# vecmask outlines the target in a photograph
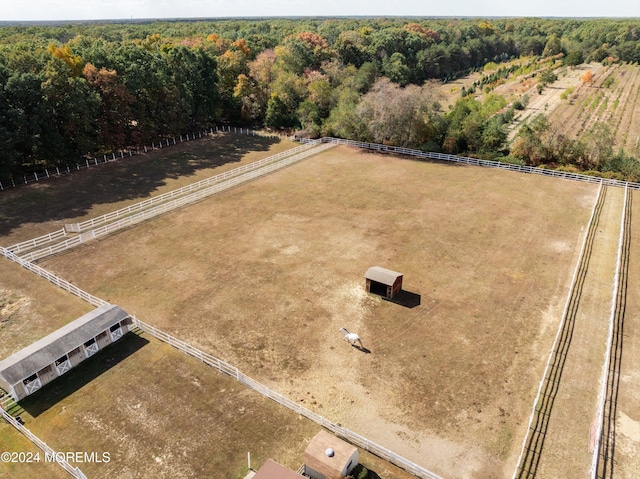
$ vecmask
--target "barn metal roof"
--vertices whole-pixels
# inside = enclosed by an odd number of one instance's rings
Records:
[[[385,285],[392,286],[398,278],[404,276],[400,273],[387,269],[377,266],[369,268],[365,274],[365,278]]]
[[[352,458],[353,454],[357,452],[357,448],[329,433],[322,429],[310,442],[305,451],[303,459],[305,464],[326,477],[340,477],[344,469]],[[327,456],[326,451],[329,448],[333,449],[334,455],[331,457]]]
[[[126,312],[116,305],[105,304],[67,324],[59,329],[6,358],[0,362],[0,379],[11,385],[15,384],[35,373],[56,360],[129,316]]]

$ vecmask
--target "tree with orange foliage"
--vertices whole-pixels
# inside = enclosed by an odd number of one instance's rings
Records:
[[[408,31],[416,33],[423,37],[425,39],[431,39],[436,43],[440,43],[440,36],[438,32],[434,31],[429,28],[414,22],[406,23],[403,28]]]
[[[594,79],[591,70],[587,70],[581,77],[581,80],[583,84],[585,84],[589,83],[589,84],[593,83]]]
[[[135,96],[130,93],[119,77],[116,71],[103,68],[98,70],[93,64],[87,63],[83,70],[83,75],[89,84],[98,91],[102,100],[101,109],[98,119],[99,131],[102,146],[109,148],[122,147],[133,140],[130,136],[133,122],[132,107],[137,100]]]

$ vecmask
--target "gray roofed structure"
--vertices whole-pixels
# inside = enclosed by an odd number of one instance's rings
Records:
[[[364,278],[389,286],[393,286],[395,282],[398,278],[403,276],[402,274],[391,270],[376,266],[369,268],[365,274]]]
[[[0,382],[5,381],[9,384],[14,384],[22,380],[49,365],[70,351],[90,340],[103,331],[129,317],[127,313],[116,305],[107,304],[97,308],[10,356],[0,362]]]

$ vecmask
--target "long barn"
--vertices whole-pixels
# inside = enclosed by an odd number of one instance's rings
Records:
[[[120,339],[130,328],[132,320],[129,314],[116,305],[106,304],[86,314],[8,357],[0,362],[0,387],[11,394],[16,402],[33,393],[108,345]]]

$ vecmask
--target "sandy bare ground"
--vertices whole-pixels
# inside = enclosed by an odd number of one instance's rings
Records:
[[[43,261],[43,265],[100,297],[119,304],[142,319],[240,367],[244,371],[324,415],[447,477],[502,478],[512,474],[535,392],[558,323],[579,244],[597,191],[590,185],[477,168],[399,159],[340,147],[268,177],[61,256]],[[406,289],[421,301],[412,309],[365,294],[362,276],[368,267],[376,264],[404,272]],[[342,325],[361,335],[368,354],[348,346],[337,331]]]

